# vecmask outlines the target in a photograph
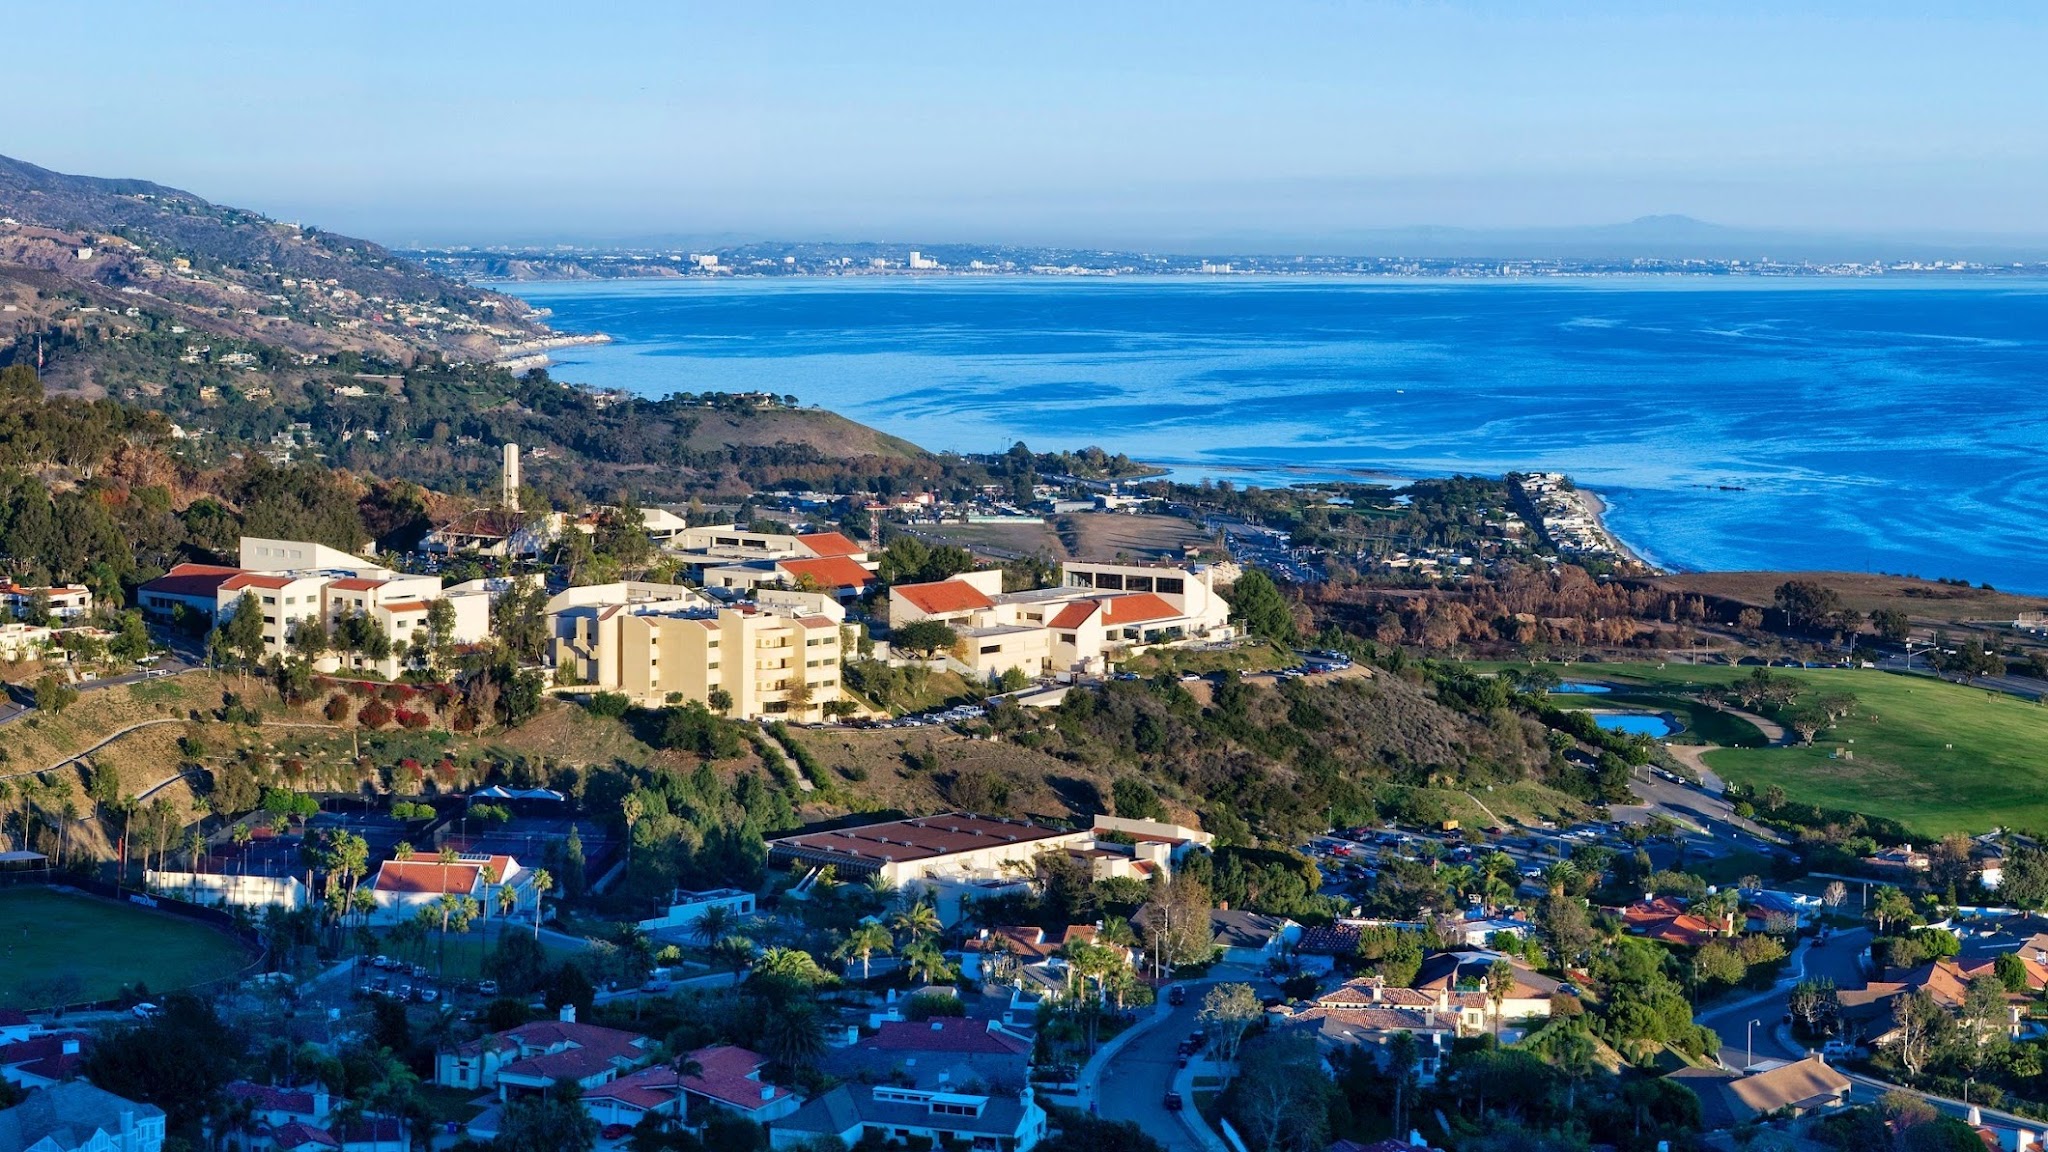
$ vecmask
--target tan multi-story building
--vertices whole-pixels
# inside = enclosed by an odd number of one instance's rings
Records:
[[[660,705],[671,697],[708,703],[713,689],[722,689],[733,698],[728,715],[741,719],[776,717],[808,722],[824,719],[826,704],[843,698],[840,682],[841,625],[829,616],[739,608],[636,611],[628,604],[558,615],[554,620],[554,663],[575,684],[623,694],[646,706]]]

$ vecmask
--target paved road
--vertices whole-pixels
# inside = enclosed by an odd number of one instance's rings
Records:
[[[1802,941],[1777,984],[1770,991],[1709,1008],[1698,1016],[1696,1021],[1713,1029],[1721,1039],[1723,1064],[1739,1070],[1745,1057],[1745,1045],[1753,1031],[1754,1059],[1799,1059],[1807,1050],[1794,1040],[1785,1024],[1791,987],[1803,978],[1829,977],[1840,988],[1860,986],[1864,980],[1859,958],[1871,941],[1871,930],[1861,927],[1834,932],[1827,941]],[[1748,1026],[1750,1020],[1761,1021],[1752,1031]]]
[[[10,723],[34,711],[32,691],[22,686],[8,686],[0,697],[0,725]],[[138,682],[150,678],[148,671],[138,670],[134,672],[83,682],[75,685],[81,694]],[[196,666],[175,655],[163,656],[155,670],[176,675],[198,670]]]
[[[1188,990],[1186,1003],[1172,1010],[1166,1018],[1117,1053],[1101,1079],[1097,1096],[1097,1111],[1105,1118],[1136,1123],[1142,1130],[1160,1141],[1171,1152],[1203,1152],[1177,1116],[1167,1111],[1163,1104],[1178,1065],[1178,1044],[1197,1028],[1201,1000],[1211,982],[1198,983],[1184,982]]]
[[[1629,782],[1632,791],[1645,805],[1610,808],[1615,818],[1635,822],[1657,811],[1701,828],[1720,844],[1755,848],[1767,844],[1782,844],[1782,837],[1774,831],[1747,819],[1735,815],[1730,804],[1718,794],[1699,787],[1669,781],[1639,769]]]

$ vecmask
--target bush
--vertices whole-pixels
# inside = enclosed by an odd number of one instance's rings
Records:
[[[922,1022],[937,1017],[964,1017],[966,1013],[964,1004],[959,996],[928,992],[919,992],[910,998],[904,1007],[905,1019],[914,1022]]]
[[[328,700],[323,711],[325,716],[330,722],[341,723],[347,719],[351,710],[351,705],[347,696],[343,694],[337,693]]]
[[[363,705],[357,715],[358,724],[373,729],[381,728],[390,723],[393,718],[392,709],[381,701],[374,699]]]
[[[631,702],[627,696],[621,693],[607,692],[599,692],[592,696],[585,705],[591,714],[601,717],[616,718],[623,716],[630,706]]]

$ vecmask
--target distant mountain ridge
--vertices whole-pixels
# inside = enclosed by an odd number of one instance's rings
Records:
[[[207,332],[252,339],[302,353],[364,352],[402,362],[433,353],[465,360],[493,360],[504,347],[546,334],[545,329],[524,303],[450,280],[369,241],[277,221],[256,212],[213,203],[191,193],[141,179],[110,179],[61,173],[0,155],[0,281],[26,270],[71,282],[84,298],[105,303],[110,292],[122,303]],[[47,293],[47,276],[27,277]]]

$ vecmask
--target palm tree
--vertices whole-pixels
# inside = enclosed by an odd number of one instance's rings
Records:
[[[401,841],[393,848],[393,858],[401,863],[409,862],[414,858],[416,851],[412,844],[408,841]]]
[[[534,910],[534,938],[537,942],[540,926],[543,897],[554,887],[554,879],[547,869],[535,869],[532,882],[536,895]]]
[[[892,920],[892,925],[897,932],[909,936],[913,942],[922,942],[939,934],[942,929],[942,924],[934,906],[928,901],[920,900],[901,909]]]
[[[1510,962],[1504,957],[1496,960],[1488,967],[1484,982],[1485,995],[1493,1006],[1494,1024],[1494,1038],[1498,1046],[1504,1002],[1511,994],[1515,986],[1515,976]]]
[[[703,1068],[691,1052],[679,1049],[671,1055],[669,1065],[675,1076],[676,1107],[671,1118],[671,1129],[683,1127],[685,1111],[685,1079],[702,1076]]]
[[[447,890],[447,885],[449,868],[458,862],[458,855],[454,847],[444,846],[437,852],[437,859],[441,867],[441,889],[444,894]]]
[[[823,1031],[814,1009],[807,1005],[793,1005],[782,1011],[769,1014],[764,1023],[762,1035],[764,1054],[777,1064],[791,1071],[802,1071],[814,1066],[825,1048]]]
[[[1469,865],[1451,865],[1442,869],[1439,874],[1439,879],[1453,899],[1460,901],[1474,886],[1477,879],[1477,871]]]
[[[691,927],[691,935],[707,948],[715,947],[717,943],[734,929],[735,917],[730,907],[723,905],[715,905],[706,909]]]
[[[927,985],[952,977],[952,969],[937,946],[929,938],[915,941],[904,950],[903,957],[906,970]]]
[[[754,959],[755,943],[745,936],[729,935],[719,940],[711,950],[718,959],[732,970],[736,981],[739,976]]]
[[[1578,880],[1578,869],[1568,861],[1559,860],[1551,864],[1544,869],[1542,876],[1546,889],[1553,898],[1561,898]]]
[[[845,963],[857,958],[862,965],[863,981],[869,978],[871,957],[877,952],[887,954],[893,951],[893,938],[883,926],[873,921],[863,921],[847,934],[831,955]]]

